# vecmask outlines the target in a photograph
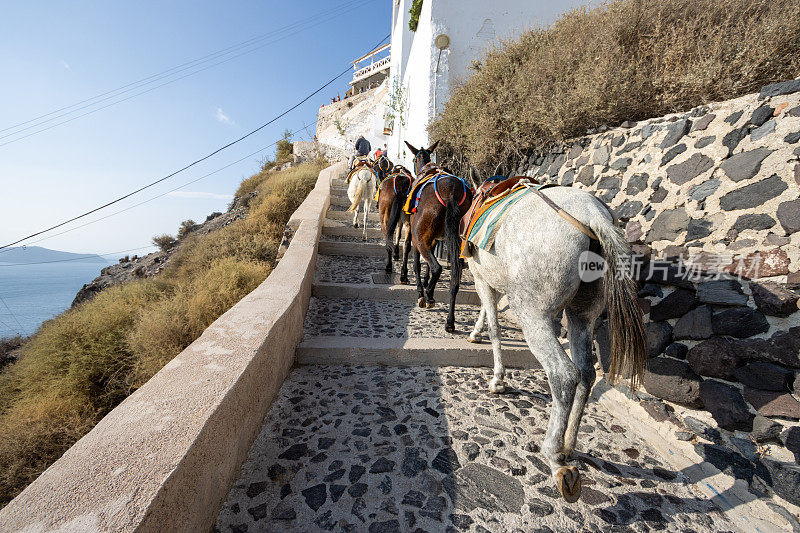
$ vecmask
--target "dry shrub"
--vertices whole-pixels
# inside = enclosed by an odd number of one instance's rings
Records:
[[[129,283],[104,290],[93,299],[63,313],[43,326],[22,348],[22,357],[0,373],[0,505],[10,500],[108,412],[199,336],[207,326],[264,280],[271,270],[286,222],[313,187],[322,164],[304,164],[283,172],[262,172],[247,181],[246,187],[258,192],[246,218],[205,236],[188,235],[169,267],[156,278]]]
[[[528,31],[516,41],[503,43],[474,65],[475,73],[458,85],[442,113],[430,127],[431,138],[441,139],[440,154],[453,169],[463,173],[471,163],[488,172],[499,162],[518,163],[528,152],[585,133],[587,129],[606,124],[613,127],[625,120],[640,120],[754,92],[765,84],[794,78],[800,71],[800,11],[795,0],[615,0],[594,9],[580,8],[565,13],[551,28]]]

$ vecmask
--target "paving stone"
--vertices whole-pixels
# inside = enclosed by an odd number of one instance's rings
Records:
[[[650,203],[657,204],[661,202],[665,199],[668,194],[667,190],[663,188],[659,188],[653,192],[649,199]]]
[[[705,380],[700,385],[700,395],[706,410],[710,412],[721,428],[731,431],[738,430],[751,432],[754,415],[751,414],[747,405],[738,389],[730,385],[714,380]]]
[[[312,510],[317,511],[327,500],[327,492],[326,485],[323,483],[308,488],[301,491],[306,503]]]
[[[725,135],[722,140],[722,145],[728,148],[728,156],[732,155],[734,150],[738,145],[749,133],[752,127],[751,125],[746,125],[739,128],[734,129]]]
[[[673,327],[667,322],[663,321],[661,322],[648,322],[645,326],[646,330],[647,348],[648,358],[655,357],[662,354],[667,345],[671,344]]]
[[[724,119],[724,122],[729,123],[727,124],[734,125],[740,119],[744,112],[742,109],[731,114]]]
[[[632,218],[636,216],[641,210],[643,205],[641,201],[635,200],[630,200],[625,202],[618,207],[614,210],[616,215],[618,219],[623,220],[627,220]]]
[[[499,512],[519,513],[524,502],[524,491],[520,481],[493,468],[477,463],[470,463],[455,473],[454,478],[445,478],[444,484],[446,490],[457,509],[469,511],[479,508],[494,512]]]
[[[647,181],[649,177],[648,173],[636,173],[631,176],[628,181],[625,190],[627,194],[633,196],[643,191],[647,188]]]
[[[669,149],[662,157],[661,161],[660,166],[666,165],[676,157],[687,150],[687,148],[685,144],[682,143]]]
[[[795,132],[787,134],[783,139],[784,143],[789,144],[794,144],[800,141],[800,131],[796,132]]]
[[[764,159],[771,154],[773,150],[763,147],[748,151],[736,154],[730,157],[721,163],[720,168],[724,171],[728,178],[736,182],[753,178],[758,172]]]
[[[768,97],[781,96],[779,95],[789,94],[800,91],[800,80],[791,80],[787,81],[770,84],[763,86],[759,94],[759,99],[763,99]]]
[[[691,219],[688,224],[687,231],[686,242],[704,238],[710,235],[713,230],[713,223],[711,220],[703,219]]]
[[[667,167],[667,178],[672,182],[678,185],[684,184],[712,168],[714,164],[712,159],[702,154],[696,153],[686,160],[686,161]]]
[[[767,201],[780,195],[789,186],[776,174],[765,179],[730,192],[720,198],[720,206],[723,210],[730,211],[739,209],[752,208],[758,207]]]
[[[766,458],[761,461],[768,473],[770,485],[778,495],[795,505],[800,505],[800,466],[793,464],[788,464],[768,458]]]
[[[796,426],[788,428],[780,434],[780,439],[784,446],[794,455],[795,463],[800,463],[800,427]]]
[[[594,165],[599,165],[603,166],[608,164],[610,156],[611,150],[610,146],[603,145],[599,147],[592,153],[591,160]]]
[[[688,351],[688,346],[682,343],[674,342],[668,346],[665,350],[665,355],[672,358],[681,359],[686,359]]]

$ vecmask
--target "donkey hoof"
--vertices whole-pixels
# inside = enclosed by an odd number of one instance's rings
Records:
[[[503,381],[495,377],[490,381],[489,385],[489,389],[491,393],[497,394],[501,394],[505,392],[505,385]]]
[[[426,302],[424,297],[420,297],[418,300],[418,306],[421,308],[425,308],[426,306]]]
[[[426,306],[428,309],[432,309],[435,308],[436,303],[435,300],[427,300]]]
[[[454,333],[455,331],[455,325],[453,324],[446,324],[445,327],[445,331],[448,333]]]
[[[392,273],[393,268],[391,264],[392,263],[390,263],[385,266],[385,273],[389,274]]]
[[[482,342],[482,336],[480,335],[476,335],[472,333],[471,332],[467,338],[468,342],[478,344]]]
[[[409,279],[408,276],[401,275],[400,278],[400,282],[403,284],[407,284],[409,283]]]
[[[580,474],[577,468],[573,466],[564,466],[559,468],[554,477],[559,491],[566,502],[570,503],[574,503],[579,499],[581,492],[581,479]]]
[[[354,223],[353,226],[354,228],[358,228],[359,226],[359,224],[358,223]]]

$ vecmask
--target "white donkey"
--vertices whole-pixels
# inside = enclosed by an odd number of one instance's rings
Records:
[[[364,166],[356,170],[350,181],[347,193],[348,197],[351,202],[348,212],[354,212],[353,226],[358,229],[358,219],[359,203],[362,203],[364,212],[363,219],[363,239],[367,240],[367,231],[368,217],[374,198],[377,187],[377,178],[374,170],[368,166]]]
[[[540,193],[529,193],[510,208],[489,251],[473,248],[473,256],[467,259],[483,308],[468,340],[480,343],[480,335],[486,319],[494,357],[493,377],[489,385],[490,392],[502,393],[505,389],[497,308],[498,293],[507,293],[510,308],[516,316],[531,351],[544,368],[552,394],[552,406],[542,452],[549,464],[557,487],[565,500],[571,503],[577,501],[581,491],[580,475],[576,467],[565,464],[575,447],[577,434],[587,398],[595,379],[592,345],[594,324],[607,304],[611,335],[611,354],[609,382],[628,374],[635,388],[641,379],[646,359],[646,342],[635,282],[629,276],[618,276],[631,252],[607,208],[597,198],[582,190],[559,186],[546,189]],[[601,255],[608,269],[593,281],[583,281],[579,275],[579,258],[588,251]],[[569,356],[562,347],[553,328],[554,319],[563,309],[568,319]]]

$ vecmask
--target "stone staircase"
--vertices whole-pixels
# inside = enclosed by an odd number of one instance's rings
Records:
[[[330,209],[324,222],[311,301],[304,323],[304,337],[296,352],[295,366],[275,399],[215,525],[217,531],[526,531],[604,531],[613,526],[615,531],[697,531],[733,529],[725,516],[678,472],[670,470],[651,447],[618,423],[597,404],[590,404],[582,426],[576,463],[583,475],[583,495],[577,504],[563,502],[538,451],[546,428],[550,397],[545,377],[509,313],[501,314],[506,365],[519,368],[508,372],[509,391],[501,397],[487,393],[492,358],[490,344],[469,344],[465,339],[480,309],[470,274],[466,270],[458,299],[455,335],[444,332],[449,271],[443,271],[435,309],[418,309],[416,289],[383,273],[385,255],[376,215],[371,215],[366,243],[360,229],[351,228],[343,182],[334,179]]]

